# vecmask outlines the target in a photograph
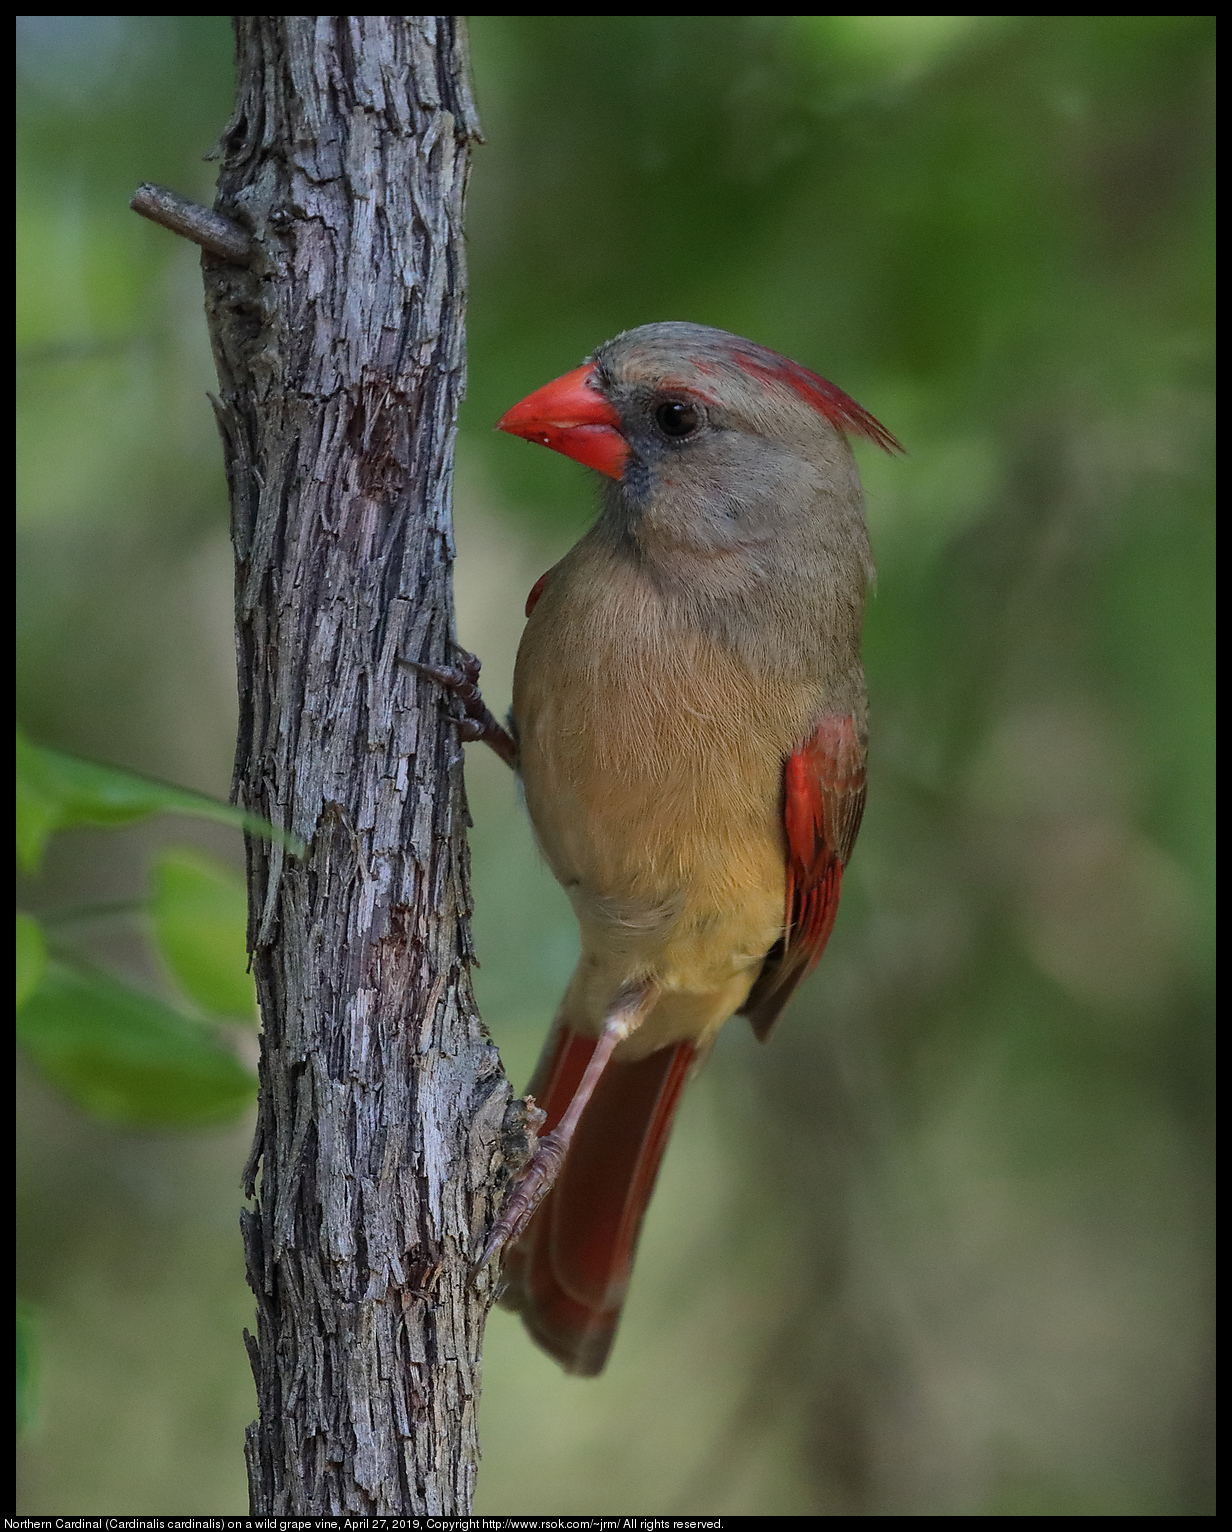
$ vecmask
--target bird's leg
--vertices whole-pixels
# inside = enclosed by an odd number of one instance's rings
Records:
[[[621,994],[607,1015],[596,1047],[566,1111],[555,1128],[539,1139],[530,1160],[515,1182],[474,1269],[479,1272],[503,1246],[517,1240],[559,1174],[577,1124],[615,1048],[641,1025],[658,996],[657,987],[649,980]]]
[[[450,717],[463,741],[483,741],[512,768],[516,769],[519,754],[517,742],[509,732],[495,717],[484,703],[477,684],[481,663],[477,657],[462,650],[460,665],[443,667],[399,658],[399,665],[429,677],[458,699],[464,711],[463,718]]]

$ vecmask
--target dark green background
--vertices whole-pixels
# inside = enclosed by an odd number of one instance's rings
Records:
[[[830,377],[883,420],[910,450],[900,461],[859,446],[879,580],[866,625],[872,737],[869,807],[830,953],[764,1050],[735,1022],[685,1105],[657,1195],[615,1360],[598,1382],[563,1379],[502,1313],[488,1330],[481,1511],[1198,1514],[1211,1509],[1209,1208],[1213,991],[1213,21],[1203,18],[482,18],[472,21],[477,95],[488,143],[476,152],[471,201],[470,389],[458,448],[459,636],[484,657],[489,701],[503,708],[526,589],[586,525],[593,490],[575,464],[490,433],[499,412],[625,326],[670,317],[747,333]],[[226,795],[235,715],[225,488],[209,403],[212,374],[194,252],[126,211],[128,195],[149,178],[209,201],[212,172],[201,160],[230,109],[232,41],[223,18],[34,18],[20,24],[18,85],[19,715],[36,740]],[[249,1126],[210,1136],[138,1136],[92,1125],[25,1073],[18,1114],[20,1291],[40,1317],[42,1416],[20,1453],[22,1512],[238,1512],[246,1506],[240,1435],[255,1406],[239,1333],[250,1314],[235,1219]],[[569,970],[575,941],[567,903],[538,863],[507,775],[471,752],[479,1000],[520,1086]],[[171,838],[240,860],[229,834],[170,821],[127,833],[63,835],[23,897],[29,908],[140,893],[151,849]],[[140,932],[98,925],[89,950],[118,971],[141,975]]]

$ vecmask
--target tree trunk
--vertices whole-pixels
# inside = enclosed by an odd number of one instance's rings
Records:
[[[303,838],[304,857],[249,841],[250,947],[264,1018],[259,1119],[246,1185],[256,1207],[243,1215],[248,1275],[258,1302],[257,1340],[248,1337],[260,1408],[247,1440],[251,1508],[258,1514],[457,1514],[469,1511],[478,1455],[476,1409],[489,1277],[476,1288],[468,1268],[491,1216],[510,1090],[475,1010],[470,983],[469,889],[460,752],[441,693],[398,660],[447,661],[451,643],[451,478],[456,409],[464,387],[463,204],[470,140],[477,137],[463,25],[456,17],[238,17],[236,111],[222,138],[217,209],[253,235],[247,264],[203,256],[232,506],[241,715],[235,785],[243,804]]]

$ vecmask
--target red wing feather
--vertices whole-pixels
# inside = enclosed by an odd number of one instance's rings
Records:
[[[540,576],[529,592],[525,605],[525,617],[529,619],[542,594],[548,575],[549,571]]]
[[[684,1041],[633,1063],[608,1063],[579,1122],[559,1177],[504,1263],[507,1288],[501,1302],[519,1311],[534,1338],[571,1373],[590,1376],[601,1371],[609,1354],[624,1301],[642,1223],[694,1051],[692,1044]],[[569,1105],[597,1041],[559,1027],[549,1041],[529,1089],[546,1113],[545,1132],[555,1127]]]
[[[784,936],[771,952],[740,1013],[748,1016],[758,1037],[765,1039],[798,984],[818,962],[830,936],[838,906],[843,869],[850,858],[862,816],[865,798],[865,756],[850,715],[830,714],[822,718],[813,736],[794,750],[784,765],[783,817],[787,863],[786,928]]]

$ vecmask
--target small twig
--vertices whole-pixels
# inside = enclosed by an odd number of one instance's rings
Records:
[[[142,183],[130,200],[130,207],[146,218],[192,241],[211,253],[237,264],[246,264],[252,256],[252,240],[250,234],[238,223],[167,188],[151,183]]]
[[[44,926],[51,927],[73,924],[90,920],[111,918],[145,912],[149,902],[143,898],[108,902],[69,907],[40,914],[39,919]]]

